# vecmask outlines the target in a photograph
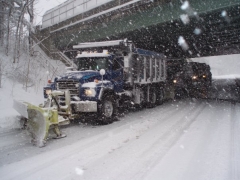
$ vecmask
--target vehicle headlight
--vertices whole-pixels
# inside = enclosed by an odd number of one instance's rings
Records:
[[[197,76],[192,76],[192,79],[197,79]]]
[[[203,75],[203,78],[206,78],[206,75]]]
[[[85,89],[85,95],[90,97],[94,97],[96,94],[96,93],[95,89]]]
[[[173,83],[177,83],[177,80],[175,79],[174,78]]]
[[[50,89],[46,89],[45,92],[47,95],[51,94],[52,90]]]

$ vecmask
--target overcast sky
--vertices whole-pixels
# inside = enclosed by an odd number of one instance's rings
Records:
[[[36,0],[36,2],[37,2],[35,6],[36,12],[36,24],[42,24],[42,17],[45,12],[50,9],[68,0]]]

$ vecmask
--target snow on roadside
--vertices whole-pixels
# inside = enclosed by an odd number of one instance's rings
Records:
[[[216,79],[236,79],[240,78],[240,74],[233,74],[229,75],[224,75],[214,76],[211,78]]]
[[[42,88],[47,84],[47,80],[52,78],[52,72],[49,72],[48,65],[44,66],[43,67],[44,63],[40,63],[41,59],[35,58],[31,59],[33,65],[30,69],[29,79],[33,80],[34,82],[29,84],[32,87],[25,88],[24,80],[23,79],[25,71],[24,66],[26,67],[27,62],[23,60],[26,58],[23,54],[19,64],[12,64],[11,56],[5,56],[5,54],[0,51],[1,60],[4,68],[2,69],[3,73],[1,86],[0,91],[0,130],[6,129],[19,128],[20,126],[19,121],[19,113],[13,109],[13,99],[25,101],[35,105],[38,105],[44,102]],[[61,72],[63,72],[65,67],[60,61],[52,60],[49,62],[53,65],[57,65]]]
[[[0,128],[19,128],[19,125],[17,121],[19,119],[16,117],[20,115],[13,109],[13,99],[26,101],[27,102],[38,105],[39,104],[43,101],[43,97],[40,92],[39,90],[37,94],[34,90],[35,89],[30,89],[26,92],[23,88],[21,84],[13,82],[13,81],[8,78],[6,78],[3,83],[3,87],[1,88],[0,89],[0,112],[1,110],[0,117]]]

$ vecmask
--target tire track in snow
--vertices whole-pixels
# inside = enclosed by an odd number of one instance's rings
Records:
[[[103,133],[97,129],[103,129],[110,126],[110,131],[112,131],[112,124],[107,126],[95,126],[97,133],[92,133],[92,127],[82,125],[81,124],[79,128],[78,125],[73,125],[69,127],[63,129],[63,131],[66,131],[69,136],[65,139],[58,140],[58,141],[50,139],[47,146],[41,150],[35,146],[30,143],[30,138],[27,134],[26,130],[22,130],[16,129],[10,131],[2,132],[1,135],[6,137],[11,140],[4,144],[0,150],[0,154],[9,154],[9,157],[4,156],[0,157],[1,161],[0,166],[6,163],[8,164],[12,162],[21,160],[25,158],[29,158],[32,156],[36,156],[36,154],[42,153],[49,150],[58,149],[60,144],[64,146],[69,145],[69,139],[71,139],[71,144],[76,142],[81,141],[82,147],[84,149],[92,144],[95,144],[109,136],[109,134]],[[128,113],[125,117],[126,121],[122,121],[114,122],[118,124],[117,128],[113,127],[115,131],[121,131],[122,128],[129,128],[130,124],[134,124],[142,119],[132,118],[127,118],[135,114],[144,113],[149,110],[150,113],[154,109],[145,109],[140,112],[134,112]],[[173,110],[176,106],[169,106],[169,103],[165,103],[164,105],[158,107],[163,114]],[[19,137],[24,133],[26,140],[20,140]],[[85,136],[90,132],[94,136],[87,137]],[[17,154],[22,154],[21,156],[17,156]],[[84,143],[87,138],[88,142]],[[109,128],[106,130],[109,131]],[[27,154],[25,153],[27,150]]]
[[[184,156],[187,160],[184,164],[184,168],[179,172],[180,179],[184,179],[188,180],[193,179],[199,180],[206,179],[212,180],[210,179],[226,179],[226,173],[228,170],[226,164],[228,164],[229,155],[230,127],[229,115],[230,109],[229,105],[225,103],[214,102],[210,101],[209,106],[213,108],[205,110],[205,115],[202,113],[200,122],[199,120],[190,134],[196,138],[187,137],[189,140],[188,149],[186,153],[182,158],[183,160]],[[185,140],[186,143],[186,137]]]
[[[113,177],[108,173],[107,177],[102,178],[119,179],[124,179],[123,174],[130,179],[142,179],[135,177],[136,174],[140,174],[144,173],[144,169],[151,163],[152,159],[151,158],[155,159],[156,154],[159,155],[159,147],[161,151],[162,145],[166,144],[169,139],[174,139],[175,142],[179,138],[179,134],[183,133],[181,131],[178,133],[172,131],[171,129],[174,125],[170,126],[165,133],[160,134],[157,138],[157,140],[149,139],[149,135],[150,136],[157,134],[160,126],[161,128],[163,122],[167,122],[168,119],[173,116],[177,116],[179,111],[182,111],[182,107],[176,111],[174,115],[172,113],[164,118],[164,121],[159,121],[141,135],[144,137],[140,136],[138,140],[134,139],[130,140],[123,146],[112,153],[111,153],[109,157],[103,157],[95,162],[88,165],[92,169],[87,174],[97,174],[106,169],[110,169],[107,165],[117,163],[119,168],[111,170],[111,174],[115,177]],[[204,109],[203,104],[199,107],[189,108],[188,113],[189,113],[196,109],[194,112],[199,113]],[[118,158],[118,162],[113,162],[116,156],[121,156],[120,162]],[[182,123],[178,118],[177,125],[175,121],[173,123],[177,126]],[[164,138],[167,136],[171,134],[176,134],[166,139]],[[165,150],[169,148],[164,148],[163,150],[162,156],[164,156]],[[138,168],[139,168],[140,163],[142,171],[140,173]],[[136,150],[134,152],[130,152],[127,150],[132,150]],[[87,176],[87,179],[91,179],[91,176]],[[182,129],[186,128],[187,126],[186,124]],[[148,142],[148,145],[143,143]],[[153,144],[158,143],[156,146]],[[151,160],[148,162],[149,157]],[[93,170],[97,168],[97,171]],[[124,161],[126,158],[127,162]],[[191,121],[189,124],[193,123]],[[148,140],[143,140],[146,138]],[[175,143],[170,143],[170,145]],[[183,107],[183,109],[187,107]]]
[[[20,130],[18,129],[10,129],[12,130],[2,131],[0,133],[0,138],[7,136],[11,136],[19,134]]]
[[[132,140],[136,140],[136,135],[139,131],[143,132],[147,130],[144,123],[149,123],[148,121],[144,120],[144,116],[141,121],[137,118],[135,116],[142,116],[143,111],[140,111],[140,112],[129,114],[125,121],[129,122],[128,123],[121,126],[121,131],[119,131],[119,126],[114,129],[111,129],[111,131],[118,131],[120,132],[118,133],[113,135],[109,139],[103,140],[107,142],[103,143],[103,142],[99,143],[100,145],[96,148],[99,149],[104,148],[99,146],[106,146],[106,144],[111,144],[111,149],[107,148],[108,150],[103,153],[99,158],[92,159],[82,163],[85,169],[95,169],[95,168],[91,166],[96,166],[96,163],[100,165],[96,168],[99,169],[99,166],[103,166],[100,164],[104,164],[103,162],[107,159],[113,154],[119,150],[121,150],[126,145],[132,142],[130,141]],[[176,105],[172,106],[171,107],[170,111],[169,109],[163,111],[157,112],[153,109],[149,109],[148,113],[152,113],[150,112],[155,111],[154,113],[160,114],[158,113],[169,112],[163,115],[167,119],[172,116],[172,110],[176,110]],[[155,120],[151,122],[152,126],[153,126],[160,121],[156,120]],[[184,110],[184,106],[180,106],[176,112]],[[91,151],[92,147],[89,147],[84,150],[86,151]],[[130,122],[126,120],[129,119],[133,118],[134,117],[134,121]],[[130,129],[128,129],[129,125],[131,125],[135,127]],[[67,179],[71,178],[70,174],[69,176],[64,177]],[[127,133],[127,140],[125,137]],[[185,105],[188,102],[184,102]],[[86,178],[89,179],[89,178],[90,177]],[[140,125],[139,127],[137,126]]]
[[[185,165],[185,171],[181,171],[182,179],[191,179],[195,178],[196,180],[209,179],[226,179],[226,172],[229,170],[225,166],[225,164],[228,164],[229,152],[230,128],[230,124],[229,117],[230,107],[228,103],[221,103],[214,101],[209,101],[209,108],[201,117],[202,120],[196,124],[195,129],[197,128],[197,131],[195,130],[192,131],[197,138],[192,139],[189,137],[189,141],[196,141],[190,143],[188,153],[190,154],[188,160]]]
[[[16,171],[16,175],[12,178],[16,177],[21,179],[25,179],[38,172],[45,169],[46,167],[53,166],[60,160],[63,161],[69,158],[69,157],[73,159],[75,157],[74,154],[81,153],[87,155],[81,160],[85,162],[81,164],[85,164],[92,160],[90,159],[95,159],[98,155],[89,154],[88,151],[92,151],[98,149],[104,149],[103,145],[104,146],[110,142],[108,141],[104,143],[103,143],[105,139],[109,139],[109,135],[108,132],[104,132],[92,137],[85,139],[81,140],[81,143],[80,141],[78,146],[77,144],[74,148],[58,154],[62,154],[60,156],[55,154],[52,149],[49,155],[49,159],[46,159],[46,162],[35,165],[34,165],[29,169],[23,172],[21,171]],[[126,122],[120,127],[115,127],[115,129],[111,129],[111,131],[121,128],[126,128],[124,127],[129,126],[129,124],[125,124]],[[100,156],[105,156],[103,155],[108,154],[108,150],[105,149]],[[172,110],[166,109],[166,113]],[[174,105],[171,109],[172,109],[176,108],[175,107]],[[113,136],[113,141],[116,141]],[[134,122],[140,123],[142,123],[138,121]],[[123,133],[120,130],[121,134],[120,135]],[[117,143],[119,142],[115,142],[115,144]],[[169,116],[171,115],[170,113]]]
[[[231,104],[227,102],[215,102],[215,110],[214,115],[210,122],[205,131],[205,137],[208,140],[202,139],[202,146],[200,147],[202,155],[200,156],[205,162],[205,166],[201,168],[204,173],[200,176],[204,179],[229,179],[229,175],[230,169],[229,162],[231,151],[230,142],[231,144],[231,123],[232,125],[231,118]],[[200,151],[199,152],[200,155]]]
[[[46,179],[49,177],[54,177],[54,179],[98,179],[127,179],[142,179],[148,171],[147,168],[155,166],[155,164],[161,162],[164,157],[169,154],[172,149],[176,148],[176,144],[181,140],[185,130],[190,130],[189,128],[195,121],[200,119],[198,113],[205,112],[204,110],[206,103],[199,105],[201,101],[197,101],[195,109],[187,108],[186,112],[191,112],[193,115],[188,115],[188,119],[184,119],[184,114],[178,118],[176,114],[182,112],[180,108],[173,113],[166,109],[156,108],[134,113],[130,113],[126,116],[124,121],[120,121],[110,125],[96,128],[96,133],[89,137],[77,141],[73,141],[71,145],[67,144],[59,149],[50,149],[51,152],[47,152],[42,156],[34,157],[29,160],[25,160],[14,166],[7,168],[0,169],[0,173],[3,179],[7,177],[19,179],[30,179],[39,178]],[[205,129],[199,133],[203,136],[192,140],[200,139],[201,142],[196,142],[197,148],[192,150],[193,157],[187,160],[188,165],[186,168],[190,170],[194,169],[193,165],[191,161],[198,155],[200,159],[203,158],[209,158],[210,166],[202,167],[201,171],[209,167],[211,168],[204,173],[203,179],[216,179],[220,176],[216,175],[217,163],[226,162],[218,159],[220,154],[215,150],[221,150],[222,144],[222,140],[233,148],[229,153],[229,157],[235,161],[231,163],[231,172],[229,172],[229,177],[236,178],[232,180],[239,179],[238,169],[239,163],[238,159],[240,155],[239,150],[239,118],[239,105],[233,109],[228,108],[228,104],[222,104],[213,102],[209,104],[215,107],[209,126],[206,122],[201,122]],[[83,176],[77,176],[74,171],[74,167],[85,167]],[[144,119],[150,115],[143,115],[147,112],[155,116],[162,113],[164,116],[150,119],[148,122]],[[224,111],[226,105],[227,112],[231,110],[233,114],[231,124]],[[115,145],[120,148],[114,150],[109,154],[109,149]],[[30,166],[25,170],[19,170],[16,168],[22,166]],[[226,132],[222,134],[225,129],[233,130],[235,133]],[[46,162],[37,162],[42,158],[46,158]],[[173,110],[180,104],[176,103],[171,109]],[[187,102],[180,105],[183,106],[188,106]],[[136,133],[140,133],[138,139],[136,139]],[[4,176],[5,173],[9,174],[13,176]],[[4,169],[8,172],[1,173]],[[218,117],[227,119],[215,119]],[[140,116],[145,116],[139,120]],[[129,125],[134,128],[129,129]],[[55,144],[61,144],[61,140],[59,142]],[[99,132],[99,129],[105,132]],[[162,137],[165,131],[165,137]],[[222,124],[226,127],[219,126]],[[145,128],[148,124],[149,128]],[[204,154],[210,152],[209,155]],[[173,119],[169,120],[170,119],[173,115]],[[170,129],[175,127],[175,130]],[[86,130],[81,133],[86,133]],[[109,137],[109,132],[112,133]],[[179,120],[182,119],[183,123]]]
[[[231,104],[224,102],[211,102],[210,100],[210,104],[213,108],[207,110],[201,117],[202,120],[197,123],[195,127],[198,130],[193,130],[191,134],[194,134],[195,139],[191,139],[191,137],[188,137],[189,141],[193,141],[188,144],[189,148],[187,152],[192,155],[185,154],[185,158],[188,159],[185,165],[182,166],[186,167],[180,173],[183,179],[194,179],[198,180],[207,179],[216,179],[221,180],[230,179],[230,168],[229,164],[230,154],[231,146],[230,148],[231,126],[230,116],[231,112]]]
[[[74,137],[74,141],[70,143],[72,143],[84,140],[87,138],[90,142],[83,144],[82,148],[90,147],[88,145],[95,144],[110,135],[107,135],[101,136],[103,133],[98,131],[90,137],[90,138],[85,135],[92,131],[91,127],[83,125],[79,125],[81,126],[77,128],[77,124],[69,127],[61,129],[67,132],[68,136],[66,139],[62,139],[58,141],[50,139],[48,142],[48,146],[40,150],[35,146],[30,143],[31,138],[27,134],[26,130],[22,130],[16,129],[8,131],[4,131],[0,133],[0,135],[9,139],[6,142],[3,138],[4,144],[0,148],[0,154],[5,155],[3,154],[7,154],[10,156],[0,156],[1,161],[0,166],[6,163],[8,164],[14,161],[14,159],[18,161],[23,159],[27,157],[28,158],[37,154],[42,153],[49,150],[57,149],[59,148],[58,144],[69,145],[69,139]],[[140,119],[132,119],[126,118],[132,121],[126,122],[127,121],[121,122],[122,121],[114,122],[121,125],[116,128],[114,127],[116,131],[121,131],[121,128],[127,127],[132,123],[136,123]],[[165,103],[165,104],[159,107],[161,112],[164,114],[172,110],[176,106],[170,106],[169,108],[169,103]],[[128,113],[125,117],[131,116],[136,113],[140,113],[140,112],[134,112]],[[95,126],[97,130],[98,129],[103,129],[107,126]],[[150,111],[150,112],[154,109],[144,109],[141,113],[146,114],[143,112]],[[19,137],[25,135],[25,140],[19,139]],[[22,154],[21,156],[17,156],[17,154]],[[111,123],[108,127],[112,127]],[[75,138],[79,136],[81,138]],[[97,137],[99,135],[102,137]],[[96,138],[94,140],[94,135]],[[24,153],[27,151],[29,153]]]
[[[182,136],[176,144],[166,155],[157,165],[153,167],[146,179],[163,179],[174,180],[178,179],[185,180],[191,180],[193,179],[200,180],[204,179],[209,180],[216,179],[220,180],[222,179],[226,180],[231,178],[225,176],[228,171],[229,154],[230,128],[230,121],[226,118],[229,116],[230,108],[228,104],[223,104],[212,102],[210,103],[205,103],[208,104],[202,113],[198,116],[196,121],[189,128],[187,133]],[[184,149],[179,148],[184,144]]]
[[[157,162],[158,164],[161,160],[170,150],[188,129],[191,125],[193,123],[197,120],[197,118],[203,111],[206,108],[204,103],[200,102],[202,103],[197,106],[196,106],[188,111],[189,117],[188,115],[187,119],[184,113],[184,117],[180,117],[172,126],[168,128],[168,131],[167,131],[160,136],[159,136],[157,140],[152,143],[152,146],[148,146],[150,147],[146,151],[141,155],[148,158],[145,159],[150,159],[150,160],[143,162],[147,168],[144,168],[142,172],[132,177],[132,179],[143,179],[149,168],[154,167]],[[150,152],[152,151],[153,148],[155,152]],[[151,160],[155,159],[154,160],[154,161]]]
[[[8,154],[8,155],[12,153],[13,152],[18,151],[23,148],[24,148],[26,144],[30,145],[30,138],[28,138],[28,136],[25,130],[15,129],[12,130],[0,133],[0,140],[1,138],[0,147],[0,157],[1,161],[0,162],[0,166],[2,165],[3,161],[2,157],[3,158],[6,158],[6,156],[1,156],[4,154]]]

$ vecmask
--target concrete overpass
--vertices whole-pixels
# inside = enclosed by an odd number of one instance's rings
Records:
[[[38,31],[37,35],[39,39],[47,38],[43,42],[50,49],[54,47],[60,50],[71,50],[72,45],[82,42],[105,40],[110,40],[127,38],[133,41],[138,47],[164,53],[169,57],[177,58],[180,57],[194,57],[240,53],[240,0],[194,0],[181,2],[180,0],[129,0],[121,1],[117,0],[109,2],[109,6],[105,4],[103,8],[96,8],[88,12],[86,12]]]

